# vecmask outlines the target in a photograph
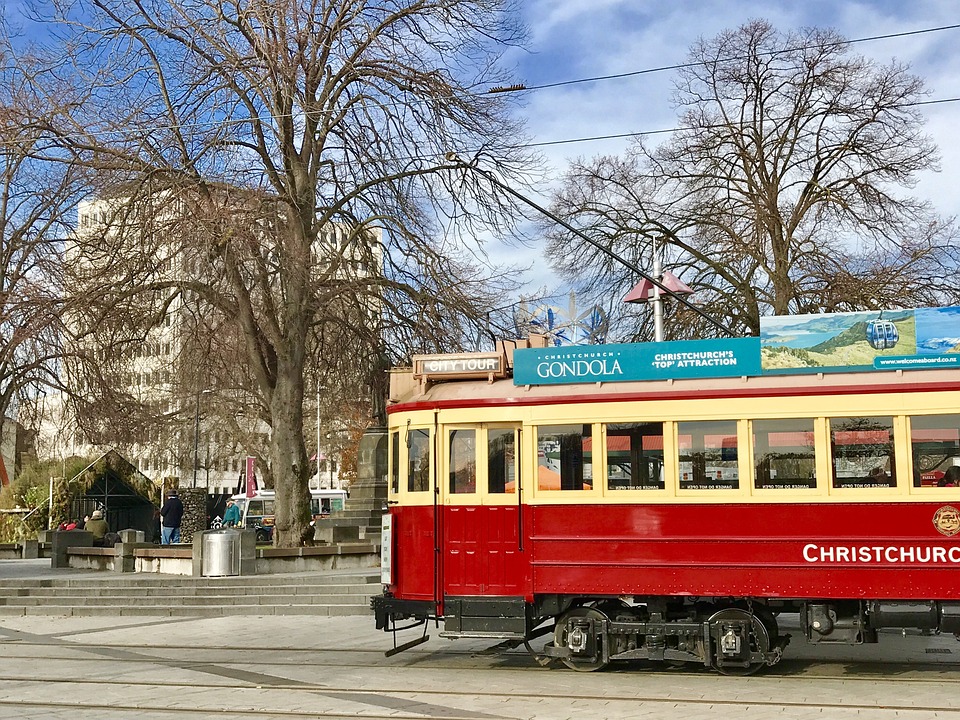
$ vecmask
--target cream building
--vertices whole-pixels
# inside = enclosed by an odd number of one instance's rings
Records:
[[[244,474],[247,456],[266,456],[269,427],[234,410],[243,406],[242,392],[212,387],[186,392],[179,376],[189,325],[197,309],[189,292],[177,294],[165,309],[161,321],[151,325],[141,341],[125,354],[114,373],[118,387],[143,406],[150,407],[157,422],[142,426],[131,438],[111,438],[109,430],[94,441],[83,434],[67,403],[58,394],[43,397],[43,421],[36,443],[39,458],[63,458],[75,455],[92,456],[114,448],[153,482],[179,482],[181,487],[206,487],[212,492],[236,492]],[[333,227],[318,240],[339,251],[345,271],[360,276],[379,273],[382,262],[382,237],[380,231],[369,234],[369,246],[351,254],[346,229]],[[78,207],[77,239],[115,232],[114,227],[125,212],[124,199],[84,201]],[[331,428],[305,428],[309,456],[318,460],[319,470],[313,485],[339,488],[339,459],[328,440]],[[196,277],[199,269],[194,258],[184,257],[175,246],[157,245],[155,259],[158,276],[171,281],[183,276]],[[84,268],[95,268],[104,258],[86,256],[87,243],[73,240],[67,244],[65,258],[82,276]],[[304,416],[312,420],[316,408],[304,407]],[[122,222],[126,228],[134,228],[127,213]],[[321,444],[319,451],[310,440],[315,436]]]

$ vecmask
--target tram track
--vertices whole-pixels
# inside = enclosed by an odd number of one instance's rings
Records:
[[[6,662],[43,660],[62,661],[93,666],[103,662],[104,655],[132,653],[135,657],[124,659],[124,663],[189,668],[194,666],[216,664],[265,668],[301,668],[307,662],[310,667],[364,670],[376,666],[400,672],[428,669],[432,672],[491,672],[548,673],[576,677],[576,673],[558,664],[542,669],[527,653],[517,650],[494,654],[481,650],[462,651],[451,646],[429,651],[415,649],[406,651],[399,661],[384,658],[384,650],[367,648],[256,649],[257,661],[249,664],[244,658],[251,648],[212,646],[168,646],[149,648],[120,644],[88,644],[37,642],[0,643],[0,659]],[[850,661],[790,658],[758,674],[758,678],[774,678],[781,682],[816,679],[870,684],[885,667],[897,675],[897,682],[916,683],[942,683],[941,677],[918,677],[924,673],[948,673],[960,680],[960,653],[947,661],[905,664],[901,661],[873,662],[857,662],[858,671],[825,672],[826,667],[851,665]],[[713,670],[697,665],[669,667],[657,662],[631,661],[611,665],[597,676],[651,675],[692,679],[718,676]],[[9,652],[15,648],[48,648],[50,652]],[[0,674],[0,681],[17,679],[15,675]],[[352,655],[362,658],[352,661],[345,658]],[[474,661],[466,669],[463,663]]]
[[[320,686],[280,685],[270,690],[325,695],[348,696],[353,702],[376,704],[386,696],[405,701],[413,708],[408,711],[394,709],[388,713],[314,709],[304,710],[271,708],[261,700],[255,705],[244,706],[242,699],[239,703],[182,707],[170,707],[154,702],[104,703],[0,698],[0,708],[68,710],[75,715],[79,710],[117,713],[160,713],[175,717],[208,717],[216,715],[287,717],[390,719],[397,720],[422,720],[426,714],[431,720],[477,720],[483,718],[527,716],[508,710],[513,705],[531,705],[543,700],[540,693],[509,693],[406,690],[385,688],[365,691],[360,690],[342,691]],[[764,713],[810,708],[855,717],[865,713],[872,718],[909,718],[914,714],[933,714],[937,717],[960,717],[960,708],[945,702],[937,704],[853,703],[813,701],[757,700],[737,698],[657,696],[648,694],[628,696],[606,693],[584,694],[571,693],[554,698],[563,704],[602,703],[610,707],[619,706],[616,712],[621,716],[643,706],[670,706],[675,712],[706,707]],[[469,704],[478,697],[507,710],[503,715],[454,710],[450,705]],[[118,689],[132,687],[197,689],[204,685],[167,683],[122,683]],[[423,712],[427,708],[446,708],[449,712]],[[239,687],[216,685],[211,687],[236,691]],[[423,703],[423,698],[429,698],[431,703]]]
[[[960,717],[960,707],[953,707],[951,687],[960,679],[960,663],[918,664],[897,656],[883,663],[791,659],[765,673],[743,678],[721,676],[706,668],[669,668],[660,664],[635,662],[584,675],[562,668],[541,668],[520,649],[494,654],[478,647],[460,648],[453,644],[416,649],[385,659],[382,646],[256,648],[208,642],[202,644],[134,645],[127,642],[100,642],[67,634],[24,634],[0,643],[0,717],[58,718],[66,715],[79,720],[164,719],[191,720],[218,715],[266,718],[363,718],[367,720],[477,720],[635,717],[690,718],[713,712],[799,718],[814,710],[837,720],[859,717],[906,720]]]
[[[868,674],[843,674],[824,672],[821,664],[814,663],[786,674],[772,674],[753,676],[759,681],[767,680],[783,686],[811,682],[868,685],[884,679],[911,686],[936,686],[960,680],[960,667],[933,666],[925,667],[911,666],[910,671],[919,674],[911,677],[900,675],[901,669],[884,676],[880,667],[873,667]],[[262,673],[271,680],[261,685],[245,682],[232,682],[221,677],[214,681],[192,681],[188,687],[199,688],[242,689],[267,686],[271,689],[291,689],[320,692],[326,692],[339,689],[327,683],[316,683],[293,678],[281,679],[270,673],[271,669],[303,666],[293,663],[265,663],[247,664],[229,660],[216,662],[203,659],[145,659],[126,663],[126,670],[135,670],[137,665],[176,668],[187,671],[207,671],[215,665],[225,668],[237,668],[240,672]],[[667,670],[652,665],[647,667],[627,667],[598,675],[613,678],[635,677],[648,679],[653,677],[688,682],[716,679],[733,687],[734,680],[725,680],[711,671],[689,672],[675,669]],[[390,671],[404,674],[424,671],[455,674],[468,670],[472,673],[494,674],[538,672],[537,670],[520,667],[458,667],[438,665],[391,666]],[[0,673],[0,683],[39,681],[54,684],[97,685],[99,680],[80,677],[66,678],[43,674],[19,675],[15,673]],[[445,695],[447,690],[418,689],[412,692],[407,685],[380,688],[375,691],[397,694]],[[181,687],[186,684],[173,681],[136,681],[124,680],[124,684],[141,687]],[[601,695],[564,695],[573,699],[607,698],[625,700],[632,699],[631,695],[618,695],[607,690]],[[477,689],[468,694],[486,697],[525,697],[526,693],[496,692]],[[315,666],[323,669],[337,667],[347,670],[370,670],[370,665],[325,663]],[[93,658],[68,660],[74,664],[103,662]],[[571,679],[577,677],[559,667],[556,671]],[[354,692],[367,693],[374,690],[359,688]],[[930,676],[919,676],[926,671],[930,671]],[[34,656],[22,660],[37,660]],[[6,655],[5,660],[17,659]]]

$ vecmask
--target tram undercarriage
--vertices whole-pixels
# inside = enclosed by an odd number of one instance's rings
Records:
[[[692,662],[712,667],[725,674],[749,674],[764,666],[776,664],[790,639],[789,635],[780,636],[774,613],[763,605],[699,601],[688,603],[657,598],[638,605],[618,600],[599,600],[576,606],[564,613],[556,623],[553,640],[544,647],[544,656],[561,660],[566,666],[578,671],[596,671],[616,660],[647,660],[680,663]]]
[[[413,619],[415,626],[424,625],[424,638],[395,647],[390,655],[426,641],[426,621],[445,621],[441,637],[505,639],[504,646],[516,647],[523,643],[541,663],[556,660],[577,671],[597,671],[619,660],[647,660],[674,663],[698,663],[729,675],[746,675],[778,663],[791,635],[781,634],[776,617],[781,613],[798,613],[800,629],[809,643],[860,644],[877,642],[877,630],[893,628],[955,634],[960,640],[960,602],[832,601],[798,601],[709,598],[592,598],[540,595],[532,605],[519,598],[445,598],[446,613],[442,618],[429,611],[433,603],[398,602],[390,597],[373,598],[378,629],[399,631],[398,622]],[[554,638],[537,654],[529,644],[534,638],[551,633]]]

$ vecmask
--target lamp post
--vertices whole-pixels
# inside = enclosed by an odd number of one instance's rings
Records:
[[[653,311],[654,327],[654,341],[659,342],[664,340],[663,323],[663,301],[664,295],[660,288],[666,288],[670,294],[666,296],[681,299],[683,295],[691,295],[694,291],[669,271],[663,272],[657,239],[656,235],[652,239],[653,253],[653,262],[652,266],[653,278],[657,280],[658,284],[653,283],[645,277],[623,298],[623,302],[632,303],[650,302]]]
[[[196,488],[198,461],[199,435],[200,413],[200,399],[202,395],[210,394],[212,391],[208,389],[197,392],[196,396],[195,413],[194,443],[193,464],[193,472],[191,488]]]
[[[317,388],[317,394],[316,421],[317,425],[316,430],[316,483],[317,489],[320,489],[320,469],[321,425],[321,391],[324,387],[318,383]]]
[[[663,313],[660,287],[654,285],[651,300],[653,308],[655,339],[658,343],[663,340]],[[652,240],[653,262],[653,279],[662,280],[662,271],[658,245],[656,235]]]
[[[328,451],[327,460],[329,479],[329,488],[334,490],[333,467],[333,460],[334,454],[333,441],[333,433],[327,433],[328,445]]]

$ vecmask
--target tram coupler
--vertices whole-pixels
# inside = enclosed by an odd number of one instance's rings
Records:
[[[715,643],[716,651],[714,663],[718,669],[728,666],[733,667],[748,667],[755,662],[751,652],[749,638],[751,630],[751,619],[727,619],[711,624],[710,629]]]

